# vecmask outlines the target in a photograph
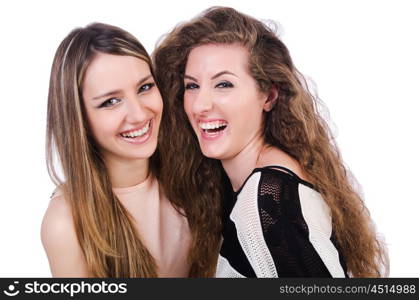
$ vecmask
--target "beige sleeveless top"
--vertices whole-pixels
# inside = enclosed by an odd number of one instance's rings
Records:
[[[159,188],[158,181],[150,175],[145,181],[135,186],[124,188],[113,188],[113,190],[121,202],[134,218],[136,222],[135,226],[142,241],[155,259],[158,269],[158,277],[187,277],[189,272],[190,265],[187,260],[191,242],[191,235],[186,217],[178,213]]]
[[[158,181],[150,175],[145,181],[137,185],[126,188],[113,188],[114,192],[120,201],[128,211],[134,218],[134,225],[142,242],[154,258],[158,268],[157,273],[159,277],[187,277],[190,269],[190,264],[187,259],[192,239],[187,219],[178,212],[172,205],[160,189]],[[51,199],[62,195],[62,190],[58,189],[52,194]]]

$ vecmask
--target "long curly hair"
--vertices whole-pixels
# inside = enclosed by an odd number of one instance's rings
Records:
[[[180,149],[184,146],[188,152],[179,157],[187,164],[187,172],[182,173],[182,181],[188,181],[201,185],[203,190],[216,187],[220,188],[220,164],[202,156],[197,139],[183,109],[184,79],[185,67],[190,51],[197,46],[208,44],[239,44],[247,49],[249,54],[248,67],[261,92],[268,92],[273,85],[278,89],[279,94],[274,107],[264,115],[263,136],[265,144],[281,149],[297,161],[330,207],[335,235],[347,266],[349,274],[354,277],[373,277],[386,276],[388,272],[388,258],[386,250],[376,231],[368,210],[355,186],[354,179],[344,164],[330,129],[320,113],[320,101],[309,89],[304,78],[294,66],[288,50],[272,28],[262,22],[228,7],[212,7],[190,21],[180,24],[161,40],[153,55],[155,63],[156,78],[164,99],[166,111],[170,111],[166,125],[172,126],[173,148]],[[216,218],[218,212],[210,206],[203,216],[211,214]],[[176,172],[172,172],[173,182],[178,180]]]
[[[157,267],[154,259],[137,234],[132,217],[113,192],[107,169],[99,148],[92,135],[87,120],[81,91],[85,72],[97,53],[106,53],[115,55],[132,56],[145,61],[153,72],[151,59],[144,48],[135,37],[120,28],[105,24],[95,23],[83,28],[76,28],[62,41],[56,52],[52,66],[48,98],[47,121],[46,154],[48,170],[51,178],[62,191],[65,198],[71,206],[74,225],[77,237],[88,266],[89,276],[98,277],[157,277]],[[190,276],[205,277],[213,264],[208,261],[196,261],[196,257],[207,256],[211,249],[214,254],[217,250],[218,242],[214,242],[212,247],[208,242],[202,242],[200,237],[209,233],[189,221],[193,235],[189,258],[192,266]],[[181,174],[183,167],[172,160],[165,160],[162,165],[158,146],[156,152],[151,156],[149,165],[152,176],[156,177],[165,192],[167,188],[160,179],[160,174],[164,173],[164,169],[177,169]],[[202,203],[199,196],[188,201],[190,193],[198,191],[190,187],[190,191],[174,199],[167,197],[181,213],[182,208],[187,215],[190,210],[189,202]],[[189,183],[183,183],[183,188],[188,187]]]

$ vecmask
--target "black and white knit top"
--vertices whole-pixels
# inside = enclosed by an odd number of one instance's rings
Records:
[[[278,166],[269,166],[255,169],[242,186],[237,192],[233,192],[224,206],[223,241],[218,260],[216,277],[347,277],[346,268],[333,237],[333,231],[329,207],[311,184],[301,179],[289,169]]]

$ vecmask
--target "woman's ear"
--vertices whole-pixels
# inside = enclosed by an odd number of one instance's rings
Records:
[[[264,104],[263,108],[265,112],[269,112],[275,105],[278,98],[278,88],[274,85],[272,85],[268,92],[267,97]]]

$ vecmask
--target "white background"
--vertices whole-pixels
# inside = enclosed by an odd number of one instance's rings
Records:
[[[415,1],[225,1],[140,1],[0,1],[0,121],[1,135],[0,158],[0,277],[50,277],[49,266],[40,241],[40,224],[54,187],[46,172],[44,151],[47,96],[50,69],[54,53],[59,43],[73,28],[97,21],[119,26],[135,35],[151,53],[158,38],[176,24],[194,17],[204,9],[214,5],[231,6],[256,18],[277,20],[282,26],[282,36],[291,53],[297,68],[316,83],[319,95],[329,108],[331,120],[344,160],[363,187],[366,203],[380,233],[384,236],[389,249],[391,264],[390,277],[419,277],[419,248],[418,181],[417,170],[419,165],[418,124],[419,19]]]

